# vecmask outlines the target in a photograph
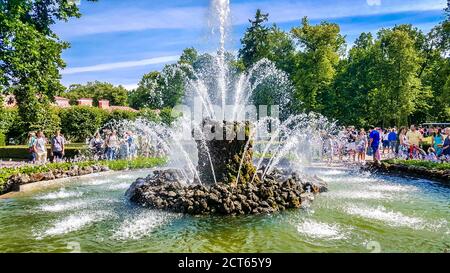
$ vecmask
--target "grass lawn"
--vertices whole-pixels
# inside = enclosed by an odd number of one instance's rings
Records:
[[[438,163],[429,161],[421,160],[406,160],[392,159],[394,160],[390,160],[382,161],[391,164],[399,164],[411,166],[415,166],[424,167],[428,169],[446,170],[450,170],[450,163]]]
[[[3,192],[3,187],[10,177],[17,174],[25,174],[29,175],[39,173],[43,173],[56,170],[61,170],[65,171],[70,169],[72,166],[85,167],[96,165],[99,166],[105,166],[112,170],[117,171],[131,169],[141,169],[150,168],[163,165],[167,162],[167,158],[137,158],[133,160],[98,161],[90,161],[71,163],[72,162],[54,163],[50,163],[43,165],[29,165],[12,168],[0,168],[0,192]]]

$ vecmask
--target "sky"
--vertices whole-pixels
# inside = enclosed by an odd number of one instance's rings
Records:
[[[70,43],[71,47],[62,54],[68,66],[62,72],[62,83],[67,86],[78,83],[83,84],[90,81],[105,81],[131,89],[136,87],[143,74],[160,69],[166,64],[176,62],[184,48],[194,47],[201,52],[214,52],[216,47],[209,28],[210,0],[100,0],[96,2],[81,0],[79,6],[83,17],[72,19],[68,22],[59,22],[54,27],[55,32],[64,40]],[[340,24],[342,34],[346,36],[347,44],[351,45],[361,32],[376,32],[382,28],[392,27],[397,24],[410,23],[426,32],[443,19],[443,10],[447,0],[231,0],[232,31],[227,43],[227,50],[236,51],[240,45],[239,41],[248,26],[248,19],[254,17],[256,9],[260,8],[264,12],[270,14],[269,23],[274,23],[288,32],[292,27],[299,26],[302,17],[308,16],[313,24],[325,20]]]

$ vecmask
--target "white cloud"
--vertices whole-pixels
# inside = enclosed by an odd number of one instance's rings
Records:
[[[380,6],[381,4],[381,0],[366,0],[368,5],[371,6]]]
[[[107,71],[119,69],[136,67],[157,64],[162,64],[167,63],[174,62],[178,60],[179,56],[165,56],[163,57],[159,57],[140,60],[134,61],[119,62],[102,64],[80,67],[67,68],[61,72],[64,75],[83,73],[90,72]]]

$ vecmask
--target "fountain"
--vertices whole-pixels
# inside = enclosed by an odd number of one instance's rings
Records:
[[[187,90],[183,102],[191,109],[199,106],[201,110],[199,115],[194,114],[194,121],[189,114],[185,114],[171,127],[164,127],[139,121],[139,125],[134,127],[141,131],[171,159],[175,158],[177,168],[156,170],[146,178],[141,178],[131,185],[126,194],[131,201],[146,207],[168,211],[192,214],[247,214],[270,213],[291,208],[307,207],[316,194],[327,190],[327,184],[318,178],[293,171],[289,166],[278,167],[290,155],[298,163],[305,151],[296,152],[297,147],[313,147],[314,141],[320,142],[322,135],[330,133],[335,126],[317,114],[287,116],[282,123],[279,118],[269,116],[260,109],[258,120],[254,119],[257,111],[249,107],[260,87],[270,83],[269,89],[277,98],[277,107],[271,106],[271,114],[275,115],[284,110],[291,100],[287,94],[291,87],[287,75],[266,59],[261,60],[246,72],[237,74],[227,60],[230,56],[226,52],[225,47],[230,19],[229,0],[213,0],[211,24],[214,34],[217,29],[219,36],[219,48],[214,58],[205,60],[200,68],[183,65],[179,71],[188,71],[191,76],[187,77]],[[255,140],[258,145],[260,158],[254,162],[254,152]],[[321,150],[323,146],[319,145],[317,150]],[[269,129],[266,135],[262,134]]]

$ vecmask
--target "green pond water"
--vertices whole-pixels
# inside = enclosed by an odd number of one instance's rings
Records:
[[[124,198],[125,191],[136,178],[146,176],[149,171],[124,172],[76,179],[62,187],[44,189],[12,198],[0,200],[0,252],[206,252],[441,252],[450,251],[450,188],[425,180],[395,177],[380,176],[337,169],[313,168],[305,170],[315,174],[329,182],[330,191],[317,197],[309,210],[296,210],[270,215],[235,217],[194,217],[167,213],[135,207]]]

